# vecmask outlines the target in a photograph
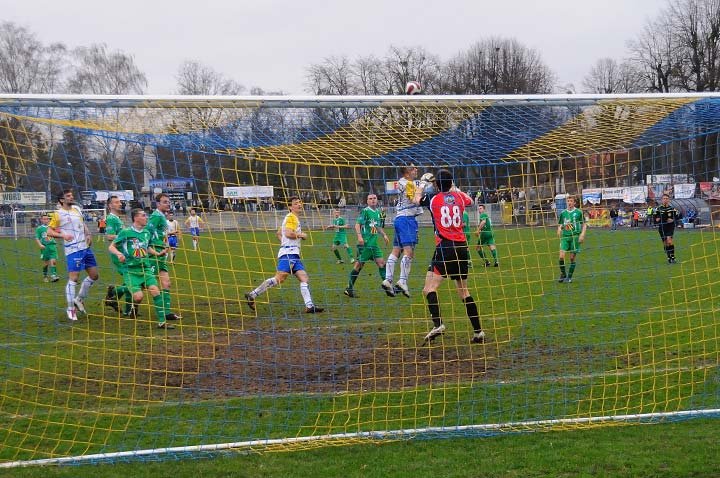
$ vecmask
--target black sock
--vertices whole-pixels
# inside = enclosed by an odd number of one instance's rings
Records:
[[[354,287],[354,283],[355,283],[360,273],[360,271],[358,271],[353,268],[350,273],[349,284],[348,288],[351,289]]]
[[[433,291],[427,294],[426,299],[428,307],[434,326],[437,327],[442,323],[440,316],[440,310],[439,306],[437,293]]]
[[[561,273],[561,277],[565,277],[566,276],[566,272],[565,263],[564,259],[560,259],[559,262],[560,269]]]
[[[477,306],[472,296],[469,296],[464,299],[467,314],[473,328],[476,333],[482,331],[479,318],[478,313]]]
[[[675,255],[675,249],[674,244],[669,246],[668,247],[668,256],[673,259],[674,259]]]

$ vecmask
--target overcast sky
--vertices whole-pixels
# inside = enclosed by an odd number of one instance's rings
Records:
[[[100,42],[133,55],[138,66],[149,78],[148,94],[170,94],[176,90],[175,74],[184,60],[197,60],[248,87],[257,86],[269,91],[280,90],[290,94],[304,94],[305,67],[332,55],[384,55],[390,46],[420,46],[446,60],[478,40],[492,36],[515,38],[528,47],[539,51],[547,65],[557,74],[560,84],[573,83],[580,92],[582,79],[598,58],[610,57],[620,60],[627,55],[627,41],[634,38],[646,22],[667,5],[667,0],[443,0],[438,1],[378,0],[347,1],[343,0],[174,0],[64,0],[0,0],[0,19],[27,26],[43,43],[62,42],[71,47]]]

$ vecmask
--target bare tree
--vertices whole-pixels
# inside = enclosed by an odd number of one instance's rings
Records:
[[[419,81],[425,93],[436,93],[440,67],[440,61],[437,56],[428,52],[422,47],[403,47],[391,46],[387,55],[384,60],[384,83],[386,90],[386,94],[404,94],[407,81]]]
[[[241,95],[245,90],[244,86],[234,80],[225,77],[220,73],[211,68],[196,61],[187,61],[180,66],[176,76],[178,88],[177,93],[181,95]]]
[[[716,91],[720,86],[720,0],[672,0],[656,19],[648,21],[638,38],[629,42],[633,61],[642,73],[647,89],[660,92],[681,91]]]
[[[611,58],[602,58],[596,62],[584,79],[582,84],[587,92],[604,94],[619,93],[629,93],[643,91],[642,81],[639,73],[630,62],[619,63],[615,60]]]
[[[716,91],[720,85],[720,0],[677,0],[671,4],[665,13],[672,27],[674,43],[678,53],[678,62],[674,71],[678,88],[685,91]]]
[[[1,22],[0,27],[0,91],[7,93],[52,93],[61,89],[62,79],[62,67],[66,53],[66,47],[60,43],[55,43],[48,46],[43,45],[32,32],[11,22]]]
[[[383,64],[381,60],[373,55],[357,57],[352,66],[352,75],[354,79],[354,93],[362,95],[379,95],[384,93],[383,88],[383,81],[384,77],[383,68]]]
[[[131,56],[119,51],[109,51],[105,44],[95,44],[88,47],[79,47],[72,51],[75,62],[68,83],[68,89],[71,93],[88,94],[143,94],[147,84],[146,75],[139,70]]]
[[[555,75],[544,63],[539,53],[524,46],[514,39],[489,38],[478,42],[446,62],[442,69],[439,92],[457,94],[504,94],[527,93],[546,93],[551,92],[555,82]]]
[[[314,64],[307,68],[306,78],[308,87],[313,94],[322,95],[346,95],[355,93],[352,84],[352,70],[349,59],[345,56],[332,56],[325,59],[319,64]]]

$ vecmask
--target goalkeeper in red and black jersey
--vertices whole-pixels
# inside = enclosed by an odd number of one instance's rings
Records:
[[[681,217],[677,209],[670,204],[670,198],[668,194],[663,194],[662,199],[662,204],[655,209],[653,214],[655,224],[657,224],[659,233],[664,245],[664,249],[668,259],[668,263],[672,264],[676,262],[675,255],[675,247],[673,241],[673,237],[676,223]]]

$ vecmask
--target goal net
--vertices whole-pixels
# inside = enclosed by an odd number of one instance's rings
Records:
[[[41,224],[41,217],[52,214],[58,209],[54,208],[37,210],[31,209],[12,209],[12,233],[15,238],[34,237],[37,229]],[[88,226],[88,230],[93,234],[99,234],[100,219],[104,218],[106,213],[105,209],[87,208],[82,209],[84,223]]]
[[[157,328],[156,308],[146,293],[136,317],[126,318],[104,304],[106,286],[122,284],[103,242],[93,243],[101,274],[77,322],[66,320],[63,283],[40,284],[37,245],[18,229],[18,217],[1,227],[3,327],[0,331],[0,466],[91,460],[160,459],[230,449],[284,450],[387,439],[475,436],[717,416],[720,410],[718,209],[720,198],[720,94],[452,97],[96,97],[0,96],[0,179],[5,194],[44,191],[100,191],[105,199],[115,191],[132,191],[133,198],[119,216],[130,226],[129,208],[168,209],[177,227],[177,247],[161,287],[169,299],[167,310],[182,316],[173,330]],[[424,338],[433,326],[422,290],[435,242],[429,211],[417,216],[420,237],[412,261],[399,253],[394,266],[381,267],[392,249],[379,237],[380,254],[368,255],[359,273],[356,226],[371,195],[378,197],[378,220],[392,241],[403,167],[411,165],[421,174],[448,168],[457,186],[485,207],[482,217],[476,205],[467,210],[472,266],[467,280],[485,336],[483,343],[470,343],[474,332],[452,280],[445,281],[437,294],[446,332],[426,345]],[[280,230],[295,196],[301,199],[302,263],[310,281],[307,290],[292,275],[276,286]],[[573,197],[581,213],[576,225],[588,227],[580,248],[563,222]],[[406,275],[409,295],[388,296],[380,284],[392,271],[394,283]],[[667,221],[669,209],[678,212],[672,242],[662,241],[657,220]],[[2,204],[3,219],[14,213],[7,201]],[[171,204],[155,202],[158,193],[166,194]],[[477,234],[480,221],[493,230]]]

